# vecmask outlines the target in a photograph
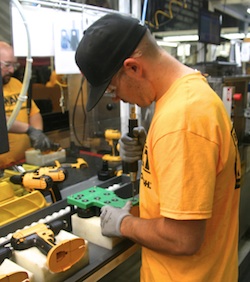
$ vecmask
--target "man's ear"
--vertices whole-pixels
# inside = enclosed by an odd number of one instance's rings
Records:
[[[134,58],[128,58],[123,62],[123,67],[125,72],[126,70],[127,75],[130,75],[134,77],[134,76],[138,76],[139,74],[139,77],[142,73],[142,67],[140,63]]]

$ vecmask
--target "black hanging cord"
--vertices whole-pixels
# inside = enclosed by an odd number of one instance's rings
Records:
[[[76,131],[75,123],[76,113],[77,103],[79,99],[80,98],[81,98],[81,102],[83,115],[83,127],[85,130],[86,120],[86,112],[84,102],[84,97],[82,88],[84,83],[85,79],[86,78],[82,77],[80,85],[76,99],[73,110],[72,119],[72,124],[74,135],[78,143],[82,146],[83,146],[82,142],[79,138]],[[84,130],[83,132],[83,138],[84,136]]]

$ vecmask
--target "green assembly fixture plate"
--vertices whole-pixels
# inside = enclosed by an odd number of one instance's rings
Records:
[[[114,192],[115,191],[110,191],[104,188],[98,187],[92,187],[77,193],[71,195],[67,197],[67,203],[73,205],[74,205],[80,208],[85,209],[95,206],[101,208],[102,206],[109,205],[115,207],[122,208],[126,203],[126,202],[130,200],[134,206],[139,204],[139,200],[137,197],[124,199],[117,196]]]

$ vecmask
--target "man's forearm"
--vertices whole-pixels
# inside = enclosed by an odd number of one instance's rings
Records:
[[[19,121],[15,120],[11,127],[10,126],[9,132],[12,133],[26,133],[29,127],[29,125],[30,124]]]
[[[121,224],[121,234],[125,237],[130,239],[139,244],[155,251],[171,255],[192,255],[197,252],[201,245],[204,239],[204,235],[206,222],[205,220],[198,220],[188,221],[174,220],[165,218],[145,219],[140,218],[131,216],[126,216],[123,220]]]
[[[42,130],[43,130],[43,121],[42,117],[40,113],[37,113],[35,114],[30,117],[30,125],[37,129]]]
[[[30,124],[16,120],[13,123],[9,130],[10,133],[26,133],[30,125],[37,129],[42,130],[43,130],[43,121],[41,116],[39,112],[38,114],[36,114],[31,117],[30,118]],[[9,118],[10,117],[6,117],[7,122]]]

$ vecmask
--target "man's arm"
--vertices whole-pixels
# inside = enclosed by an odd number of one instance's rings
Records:
[[[141,245],[158,252],[173,255],[192,255],[197,252],[203,243],[206,225],[206,220],[175,220],[167,218],[148,219],[144,219],[132,216],[125,216],[121,223],[120,229],[122,236],[126,237]]]
[[[30,124],[27,133],[29,135],[31,142],[32,146],[36,149],[40,149],[42,151],[46,151],[50,149],[51,149],[51,144],[52,144],[49,139],[43,132],[43,122],[41,114],[38,112],[30,117]]]
[[[29,126],[31,126],[37,129],[42,130],[43,130],[43,122],[42,117],[40,113],[37,113],[30,117],[30,124],[16,120],[13,123],[10,129],[9,130],[10,133],[27,133]],[[9,119],[9,118],[7,115],[6,118],[7,122]]]
[[[132,204],[129,200],[123,208],[117,208],[110,206],[102,206],[100,217],[101,221],[102,235],[110,237],[115,236],[128,238],[137,243],[148,248],[161,253],[173,255],[192,255],[196,253],[203,244],[206,225],[206,220],[176,220],[164,217],[151,219],[145,219],[133,216],[130,211]]]
[[[15,120],[9,130],[10,133],[26,133],[29,127],[29,125],[30,124],[19,121]],[[5,118],[8,120],[8,117]]]
[[[30,124],[15,120],[10,129],[9,130],[10,133],[24,133],[28,134],[29,137],[31,142],[32,147],[36,149],[40,149],[41,151],[45,151],[50,149],[51,147],[51,143],[48,137],[44,134],[42,130],[43,128],[43,122],[40,113],[36,113],[30,117]],[[8,116],[7,119],[8,121]]]
[[[31,116],[29,121],[30,125],[31,126],[37,129],[42,130],[43,130],[43,122],[42,117],[40,113],[37,113]]]

